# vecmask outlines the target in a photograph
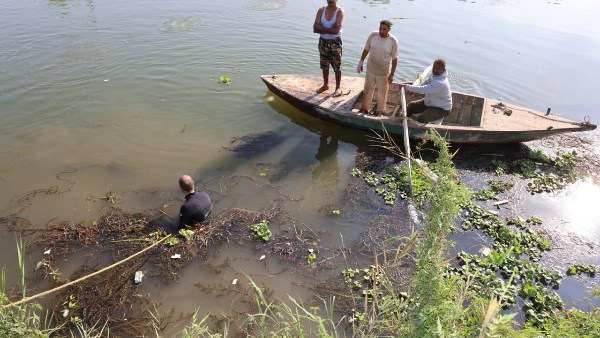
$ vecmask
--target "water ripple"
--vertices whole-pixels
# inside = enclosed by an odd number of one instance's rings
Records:
[[[278,10],[283,8],[287,6],[287,1],[285,0],[253,0],[248,2],[248,9],[249,9],[257,11],[265,11]]]
[[[190,32],[195,30],[198,26],[202,24],[202,19],[197,17],[191,16],[187,16],[185,17],[181,17],[172,19],[165,22],[160,25],[160,30],[164,32],[175,33]]]

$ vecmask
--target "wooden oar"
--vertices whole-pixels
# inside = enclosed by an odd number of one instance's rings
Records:
[[[433,63],[432,63],[427,67],[425,68],[423,72],[419,75],[418,75],[417,79],[413,82],[413,85],[421,85],[430,75],[433,67]]]

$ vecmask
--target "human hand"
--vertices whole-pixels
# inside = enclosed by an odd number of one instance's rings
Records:
[[[394,78],[394,74],[389,74],[387,81],[388,79],[388,83],[392,83]]]
[[[359,74],[363,72],[363,66],[364,62],[362,61],[363,60],[359,61],[357,68],[357,73]]]

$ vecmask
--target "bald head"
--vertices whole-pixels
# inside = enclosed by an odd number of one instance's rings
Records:
[[[179,185],[182,191],[186,194],[193,193],[194,191],[194,182],[191,176],[187,175],[182,175],[179,179]]]

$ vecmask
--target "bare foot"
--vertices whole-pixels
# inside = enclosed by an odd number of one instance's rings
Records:
[[[327,85],[323,85],[323,86],[316,90],[316,93],[321,93],[327,90],[328,90],[328,86]]]
[[[340,89],[338,89],[340,88],[336,89],[333,95],[333,97],[338,97],[342,95],[342,93]]]

